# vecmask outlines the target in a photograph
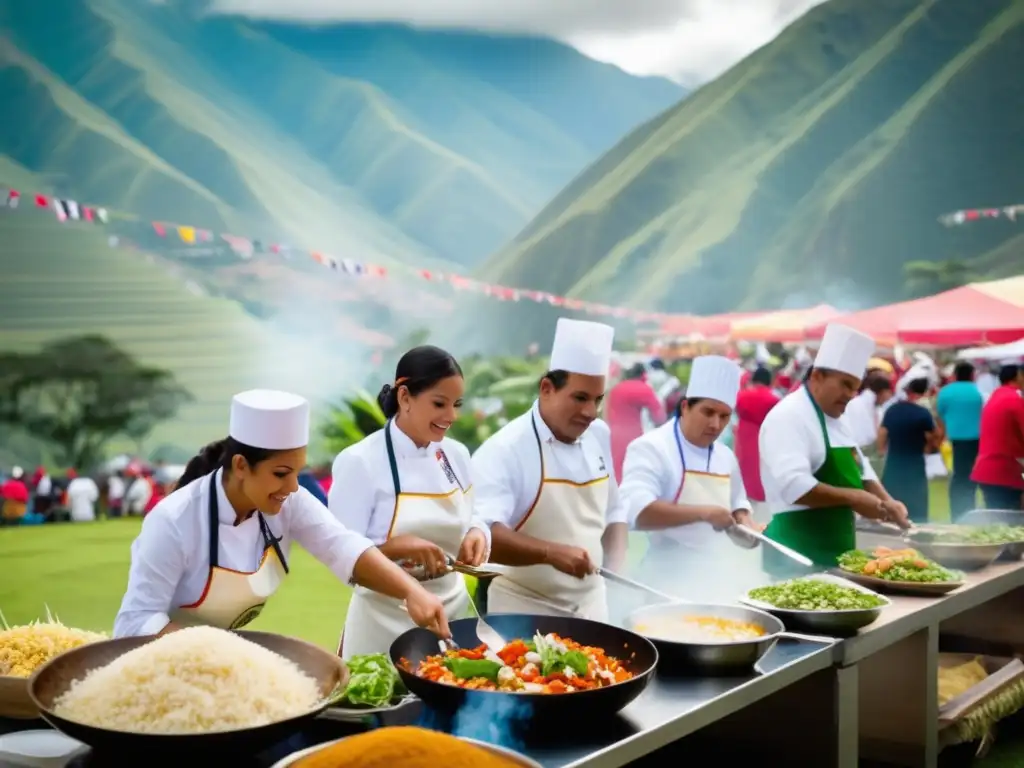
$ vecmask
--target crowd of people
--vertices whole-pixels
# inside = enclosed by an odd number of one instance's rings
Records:
[[[924,522],[928,520],[930,478],[948,476],[949,504],[953,521],[979,506],[978,492],[986,509],[1020,509],[1024,486],[1024,403],[1019,395],[1024,388],[1024,365],[1012,361],[992,369],[963,360],[940,368],[929,356],[919,353],[902,369],[892,360],[873,356],[856,397],[846,406],[846,419],[859,447],[870,461],[880,466],[882,483],[907,505],[912,521]],[[783,397],[801,387],[811,362],[798,353],[774,370],[758,359],[748,359],[732,419],[731,438],[747,493],[758,519],[766,519],[765,493],[760,475],[759,433],[766,416]],[[609,392],[605,415],[611,431],[612,456],[617,478],[621,481],[626,448],[647,431],[672,419],[685,399],[686,388],[659,358],[627,368]]]

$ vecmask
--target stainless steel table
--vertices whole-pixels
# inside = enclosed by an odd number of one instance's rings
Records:
[[[549,768],[602,768],[625,765],[710,726],[718,724],[754,705],[790,708],[800,699],[807,705],[827,712],[831,723],[831,690],[829,686],[836,645],[827,640],[818,643],[783,640],[761,661],[760,672],[739,677],[717,678],[655,678],[645,692],[619,715],[605,722],[561,723],[558,736],[527,736],[525,741],[514,738],[496,717],[461,717],[455,724],[413,707],[406,708],[400,717],[388,724],[415,724],[509,746],[530,756]],[[267,768],[275,760],[289,752],[363,730],[368,726],[353,726],[320,719],[284,744],[260,755],[238,758],[238,768]],[[67,768],[121,768],[120,761],[95,755],[75,761]],[[47,726],[41,721],[0,720],[0,733]],[[818,700],[799,685],[817,676]],[[791,704],[780,699],[773,705],[772,700],[791,695]]]

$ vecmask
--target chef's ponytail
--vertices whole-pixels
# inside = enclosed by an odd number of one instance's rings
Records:
[[[230,437],[207,444],[188,463],[183,473],[176,484],[176,488],[182,488],[195,480],[213,472],[219,468],[229,472],[234,455],[241,455],[250,466],[254,466],[274,455],[276,451],[245,445]]]
[[[397,364],[394,383],[388,383],[383,386],[378,394],[377,401],[385,417],[390,419],[398,413],[398,396],[401,388],[405,387],[411,396],[415,396],[433,387],[442,380],[454,376],[463,377],[463,372],[458,363],[450,353],[436,346],[424,345],[412,349],[405,353]]]

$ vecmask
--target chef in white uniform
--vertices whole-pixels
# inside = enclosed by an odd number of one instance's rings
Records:
[[[605,580],[595,572],[604,564],[617,571],[625,558],[627,527],[612,469],[609,427],[596,416],[604,395],[615,329],[607,325],[563,318],[558,320],[548,373],[540,381],[538,399],[530,410],[491,436],[473,455],[475,513],[491,524],[492,561],[518,567],[512,575],[496,577],[488,589],[488,613],[572,614],[596,620],[606,620],[608,613]]]
[[[475,566],[485,561],[490,545],[489,526],[472,515],[470,454],[465,446],[445,434],[457,417],[462,404],[464,382],[461,369],[451,355],[435,346],[421,346],[408,351],[398,362],[394,383],[384,386],[377,399],[388,421],[385,427],[338,454],[333,465],[333,482],[328,497],[330,509],[347,528],[369,537],[387,557],[414,570],[427,590],[441,600],[450,619],[470,615],[470,601],[463,576],[447,568],[446,557]],[[396,637],[415,626],[399,600],[357,587],[350,604],[339,651],[343,657],[386,652]]]
[[[854,514],[908,526],[906,507],[886,492],[873,469],[857,445],[855,434],[844,412],[855,396],[875,347],[874,339],[849,327],[834,322],[827,327],[812,368],[801,387],[786,397],[770,412],[762,425],[759,440],[762,480],[773,516],[765,534],[812,559],[820,567],[835,567],[838,555],[856,547]],[[764,568],[777,577],[792,576],[792,567],[771,548],[763,548]]]
[[[309,403],[299,395],[267,390],[251,390],[235,396],[231,406],[229,437],[210,445],[190,461],[175,491],[152,508],[132,546],[128,585],[113,629],[116,637],[164,634],[188,625],[201,624],[236,629],[252,622],[288,574],[290,545],[295,540],[347,584],[353,582],[405,601],[413,621],[447,637],[449,633],[441,601],[376,549],[370,540],[340,524],[318,500],[298,485],[298,472],[305,466],[309,429]]]
[[[738,363],[721,356],[704,356],[694,359],[685,399],[676,418],[632,442],[627,449],[620,493],[632,528],[651,532],[649,550],[637,574],[638,580],[688,599],[710,601],[733,598],[738,592],[741,575],[748,575],[752,587],[760,574],[760,558],[743,551],[756,545],[756,541],[742,533],[742,526],[762,530],[753,520],[737,460],[729,447],[716,441],[729,424],[740,387],[742,371]]]

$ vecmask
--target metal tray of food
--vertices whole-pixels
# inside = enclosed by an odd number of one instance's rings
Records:
[[[926,525],[913,528],[904,535],[904,541],[910,544],[924,556],[948,568],[967,571],[980,570],[994,563],[1003,553],[1008,543],[978,543],[937,541],[944,534],[954,533],[966,527],[961,525]]]
[[[965,584],[964,580],[942,582],[919,582],[890,580],[851,571],[841,568],[836,568],[835,574],[855,583],[882,594],[895,594],[909,596],[939,596],[947,594],[961,587]]]
[[[830,636],[841,636],[853,634],[876,621],[880,617],[882,610],[892,604],[889,599],[875,591],[843,577],[830,574],[813,574],[799,580],[817,580],[856,590],[877,597],[879,605],[869,608],[859,608],[840,610],[808,610],[780,608],[766,602],[750,597],[748,593],[739,598],[739,602],[777,616],[790,628],[800,629],[812,633]]]

